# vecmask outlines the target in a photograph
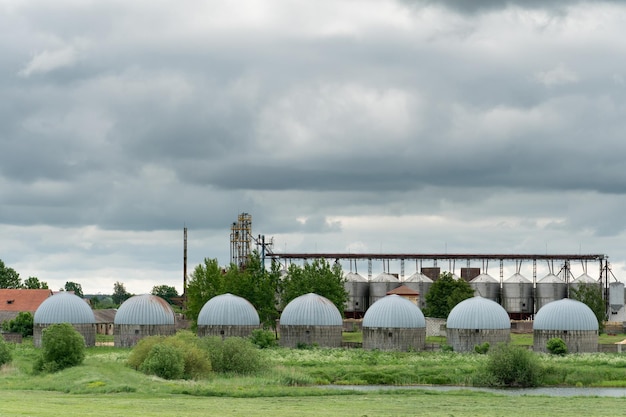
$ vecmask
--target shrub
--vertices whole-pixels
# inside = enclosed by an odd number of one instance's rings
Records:
[[[181,379],[184,372],[184,362],[183,353],[176,347],[163,343],[159,343],[154,345],[141,365],[140,370],[147,374],[152,374],[165,379]]]
[[[6,342],[2,336],[0,336],[0,366],[3,365],[12,361],[12,353],[11,348],[7,342]]]
[[[5,321],[2,324],[2,329],[9,332],[18,333],[25,337],[33,335],[33,314],[29,312],[20,312],[14,319]]]
[[[68,323],[52,324],[42,332],[42,354],[35,365],[35,369],[49,372],[53,372],[74,366],[82,364],[85,357],[85,342],[83,336],[78,332]]]
[[[560,338],[552,338],[548,340],[546,347],[549,353],[555,355],[564,355],[568,353],[568,349],[566,343]]]
[[[161,342],[165,339],[163,336],[150,336],[142,339],[134,346],[127,360],[127,365],[136,370],[138,370],[143,363],[153,347],[157,344]]]
[[[250,339],[255,345],[262,349],[267,348],[273,347],[277,345],[277,341],[276,336],[273,331],[262,329],[256,329],[252,331]]]
[[[479,354],[487,354],[489,350],[490,346],[491,345],[487,342],[483,342],[485,343],[479,344],[474,346],[474,351]]]
[[[167,338],[162,342],[178,349],[182,353],[184,364],[183,379],[195,379],[203,377],[209,374],[212,369],[211,362],[208,354],[205,350],[201,349],[199,339],[196,335],[189,331],[180,331],[174,336]]]
[[[208,352],[213,370],[217,372],[227,373],[230,372],[238,374],[252,374],[259,371],[262,367],[262,357],[260,351],[250,340],[238,337],[229,337],[222,341],[220,337],[207,337],[202,339],[202,345]]]
[[[494,386],[519,387],[533,387],[539,385],[539,379],[541,371],[538,357],[532,352],[525,348],[501,343],[489,353],[485,370],[486,375],[483,381],[484,384]]]

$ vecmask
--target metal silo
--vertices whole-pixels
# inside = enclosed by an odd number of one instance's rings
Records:
[[[547,344],[550,339],[559,338],[565,342],[570,353],[597,352],[598,348],[598,335],[599,323],[593,311],[585,304],[575,300],[565,298],[547,304],[540,309],[535,316],[533,324],[533,350],[540,352],[547,352]]]
[[[502,285],[502,305],[509,314],[513,316],[521,316],[517,319],[527,318],[522,316],[526,316],[533,313],[533,283],[522,275],[517,273],[504,281]]]
[[[430,278],[420,272],[416,272],[409,277],[402,283],[406,286],[418,292],[419,294],[418,303],[418,307],[423,310],[426,306],[426,296],[432,286],[433,282]]]
[[[567,294],[567,286],[565,282],[555,275],[550,273],[543,278],[537,281],[535,291],[535,311],[537,311],[550,302],[565,298]]]
[[[499,281],[494,278],[486,273],[483,273],[472,279],[469,283],[474,290],[475,295],[497,302],[498,302],[500,294],[500,285]]]
[[[368,307],[370,282],[366,278],[355,272],[350,272],[345,275],[344,289],[345,288],[348,294],[348,300],[345,305],[346,317],[361,317]]]
[[[624,295],[624,283],[620,282],[611,282],[609,285],[609,302],[612,313],[617,313],[624,305],[625,298]]]
[[[370,306],[380,299],[386,296],[388,292],[400,286],[400,282],[397,277],[388,273],[383,272],[378,275],[370,281],[369,294],[369,304]]]
[[[600,281],[590,276],[586,273],[583,273],[577,278],[569,284],[569,298],[575,298],[574,295],[577,290],[582,286],[591,285],[600,285]]]

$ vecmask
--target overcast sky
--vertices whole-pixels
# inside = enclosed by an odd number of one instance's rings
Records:
[[[236,1],[0,0],[0,258],[24,278],[35,276],[57,289],[67,281],[80,282],[85,293],[111,293],[117,280],[133,293],[149,293],[154,285],[167,284],[182,290],[183,226],[188,226],[189,270],[207,257],[230,263],[230,226],[242,211],[252,214],[254,233],[273,237],[275,252],[490,253],[599,253],[608,255],[615,277],[626,281],[626,2],[617,1],[544,1],[294,0]],[[572,265],[574,276],[583,273],[583,265]],[[500,269],[490,264],[487,272],[497,277]],[[592,264],[588,274],[598,277],[598,265]],[[367,275],[367,264],[360,264],[358,272]],[[532,277],[529,264],[520,272]]]

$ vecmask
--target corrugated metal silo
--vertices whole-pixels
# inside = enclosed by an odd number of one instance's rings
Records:
[[[547,352],[547,342],[553,338],[561,338],[566,344],[570,353],[597,352],[598,346],[598,335],[599,325],[594,313],[586,304],[572,299],[564,298],[544,305],[535,316],[533,324],[533,350],[541,352]]]
[[[207,336],[236,337],[247,337],[251,335],[252,331],[260,327],[260,322],[258,314],[253,305],[247,299],[228,293],[212,297],[205,303],[198,316],[197,323],[198,336],[202,337]]]
[[[296,347],[300,344],[328,347],[337,347],[341,346],[343,323],[341,314],[335,305],[325,297],[313,293],[309,293],[298,297],[289,302],[282,313],[279,321],[280,341],[281,346],[290,347]]]
[[[362,314],[366,311],[368,307],[370,283],[366,278],[357,273],[350,272],[345,275],[345,280],[344,287],[348,293],[348,300],[346,303],[345,310],[347,317],[362,317]]]
[[[483,273],[472,279],[469,283],[474,290],[475,295],[491,300],[495,302],[498,302],[500,295],[500,285],[499,281],[488,274],[487,273]]]
[[[624,293],[624,283],[620,282],[611,282],[609,285],[609,304],[612,312],[617,313],[624,305],[625,298]]]
[[[84,337],[86,346],[94,346],[95,342],[96,324],[93,312],[89,305],[81,298],[70,292],[61,291],[53,295],[42,302],[35,312],[33,319],[33,342],[35,347],[41,347],[43,330],[52,324],[69,323]]]
[[[368,309],[363,319],[363,349],[397,350],[404,351],[413,350],[423,350],[425,344],[426,330],[426,323],[424,315],[418,307],[406,298],[396,295],[390,295],[380,299]]]
[[[380,299],[386,296],[388,292],[402,285],[397,277],[388,273],[383,272],[378,275],[370,281],[369,292],[369,304],[370,306]]]
[[[122,303],[117,312],[114,319],[114,345],[122,347],[132,347],[141,339],[146,336],[161,335],[169,336],[175,334],[176,330],[175,325],[175,319],[173,311],[169,304],[163,299],[157,296],[150,294],[144,294],[131,297]]]
[[[510,315],[516,315],[520,316],[532,314],[534,312],[533,307],[533,283],[518,272],[504,281],[502,285],[502,305]],[[526,317],[514,317],[520,319]]]
[[[416,272],[408,277],[402,284],[418,292],[419,294],[419,298],[418,307],[423,310],[426,306],[426,296],[430,290],[433,282],[430,278],[420,272]]]
[[[553,301],[565,298],[567,294],[567,284],[557,276],[551,273],[550,273],[538,281],[537,280],[535,291],[535,311],[539,311],[543,306]]]
[[[577,290],[582,286],[591,285],[600,285],[600,281],[590,276],[586,273],[584,273],[570,283],[569,288],[569,297],[572,298]]]

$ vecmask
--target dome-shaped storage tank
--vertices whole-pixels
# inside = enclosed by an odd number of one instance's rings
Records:
[[[121,347],[133,347],[142,337],[157,335],[172,335],[176,332],[175,325],[175,320],[173,311],[168,303],[160,297],[149,294],[144,294],[131,297],[122,303],[117,312],[114,319],[114,345]]]
[[[595,285],[600,286],[600,281],[592,277],[585,272],[578,277],[570,283],[569,288],[569,298],[576,298],[575,295],[578,290],[582,287],[590,285]]]
[[[81,298],[70,292],[61,291],[53,295],[42,302],[35,312],[33,319],[33,343],[35,347],[41,347],[43,330],[52,324],[69,323],[84,337],[86,346],[94,346],[96,329],[95,318],[93,312],[87,303]]]
[[[567,294],[567,286],[565,282],[555,275],[550,273],[536,282],[534,302],[535,300],[535,311],[539,311],[543,306],[553,301],[565,298]]]
[[[200,312],[197,320],[198,336],[202,337],[207,336],[236,337],[249,337],[253,330],[260,328],[260,321],[257,311],[249,301],[241,297],[228,293],[213,297],[205,303]]]
[[[326,347],[337,347],[341,346],[343,322],[341,314],[335,305],[325,297],[312,293],[308,293],[294,299],[288,303],[281,315],[279,324],[280,332],[280,345],[287,347],[296,347],[300,344],[309,345],[316,345]]]
[[[416,271],[416,272],[407,278],[402,284],[418,292],[419,294],[418,303],[418,307],[423,310],[426,306],[426,296],[430,290],[433,283],[433,280],[421,273]]]
[[[426,330],[425,316],[417,306],[407,299],[398,295],[390,295],[380,299],[368,309],[363,319],[363,349],[395,350],[404,351],[413,350],[423,350],[425,344]]]
[[[516,273],[503,282],[501,295],[502,305],[511,317],[518,319],[524,319],[534,312],[533,307],[533,283],[522,275],[518,273]]]
[[[572,299],[565,298],[560,300],[553,301],[543,306],[535,316],[533,324],[533,350],[540,352],[547,352],[547,342],[553,338],[561,338],[566,344],[570,353],[597,352],[598,344],[598,321],[593,312],[586,304]]]
[[[378,275],[370,281],[369,292],[369,304],[370,306],[380,299],[386,296],[388,292],[400,286],[401,285],[399,279],[395,276],[391,274],[383,272]]]
[[[345,288],[348,294],[348,300],[345,306],[345,311],[347,316],[353,318],[358,318],[362,317],[368,307],[369,295],[369,289],[370,283],[366,278],[355,272],[350,272],[345,275],[344,289]]]
[[[469,282],[470,285],[474,290],[475,295],[497,302],[499,301],[500,293],[500,285],[499,281],[494,278],[486,273],[484,273],[477,276]]]
[[[624,288],[624,283],[620,282],[611,282],[609,285],[609,303],[612,313],[615,314],[624,306],[625,297]]]
[[[474,351],[474,347],[486,342],[493,346],[501,342],[508,342],[510,338],[510,320],[508,314],[502,306],[494,301],[480,296],[476,296],[458,303],[451,311],[446,322],[447,342],[457,352],[465,352]]]

